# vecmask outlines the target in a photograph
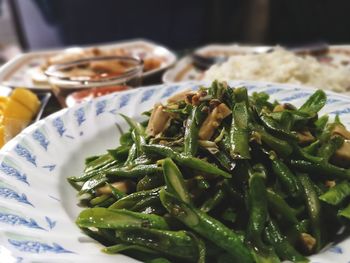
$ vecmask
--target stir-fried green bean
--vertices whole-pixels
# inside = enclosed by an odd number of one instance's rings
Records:
[[[181,201],[174,196],[167,192],[163,190],[160,192],[160,196],[162,203],[171,215],[172,215],[178,219],[194,231],[208,239],[214,242],[220,247],[230,253],[237,261],[243,262],[252,262],[252,258],[247,248],[245,248],[243,244],[236,233],[235,233],[217,220]]]
[[[76,223],[84,232],[106,246],[103,251],[110,254],[121,253],[145,262],[215,262],[272,263],[287,260],[297,262],[308,262],[306,256],[317,252],[329,243],[340,238],[339,234],[344,227],[348,231],[350,216],[350,156],[346,153],[350,134],[337,116],[332,123],[327,116],[318,116],[320,109],[326,104],[326,94],[318,89],[300,108],[287,103],[270,102],[268,94],[261,92],[248,97],[248,90],[244,87],[229,88],[227,84],[216,81],[209,88],[200,87],[198,91],[187,91],[174,95],[165,106],[159,104],[146,115],[150,118],[140,123],[124,115],[120,115],[130,128],[119,137],[120,146],[98,156],[87,157],[83,174],[69,177],[68,182],[78,191],[80,203],[88,207],[78,215]]]
[[[250,159],[249,140],[249,131],[248,129],[249,115],[246,102],[244,101],[235,104],[232,113],[232,125],[230,135],[231,150],[231,154],[232,158],[236,159]]]

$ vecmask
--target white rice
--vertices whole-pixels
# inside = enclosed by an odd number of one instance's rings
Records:
[[[254,54],[234,56],[230,57],[228,61],[220,65],[215,65],[205,72],[204,80],[212,81],[216,79],[221,81],[236,80],[251,80],[284,83],[289,83],[302,84],[322,89],[327,89],[339,92],[350,91],[350,71],[344,67],[336,68],[332,66],[318,62],[314,57],[308,56],[301,57],[294,54],[281,48],[277,48],[274,52],[261,54]]]

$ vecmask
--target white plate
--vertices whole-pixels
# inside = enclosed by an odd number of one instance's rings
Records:
[[[98,48],[102,50],[107,50],[119,48],[122,48],[134,56],[147,57],[159,57],[163,59],[160,67],[146,72],[142,74],[142,77],[147,77],[161,72],[174,64],[177,58],[175,54],[166,48],[148,40],[131,40],[108,44],[87,46],[85,47],[73,47],[62,50],[56,50],[33,52],[21,54],[5,64],[0,69],[0,83],[12,87],[25,87],[31,89],[50,89],[45,76],[40,69],[40,66],[45,62],[48,57],[64,52],[70,52],[77,49]],[[33,75],[35,75],[37,79],[41,79],[40,83],[33,81]]]
[[[164,83],[175,83],[185,81],[198,81],[202,79],[204,75],[204,71],[199,70],[193,66],[191,56],[186,56],[178,61],[173,67],[164,72],[162,79]],[[243,55],[257,53],[263,53],[274,47],[271,46],[242,46],[235,44],[214,44],[212,45],[208,45],[197,49],[193,52],[206,56],[228,56]],[[332,45],[327,52],[316,57],[320,61],[331,65],[335,67],[345,67],[350,70],[350,45]]]
[[[84,166],[84,158],[91,155],[104,153],[106,149],[117,146],[120,134],[115,124],[119,124],[123,129],[127,129],[126,124],[117,113],[123,113],[140,120],[140,113],[152,107],[155,102],[163,101],[168,97],[175,93],[188,88],[197,89],[200,84],[188,82],[176,85],[152,86],[114,94],[99,98],[90,102],[65,109],[42,120],[27,128],[18,136],[7,144],[0,152],[0,262],[134,262],[134,260],[121,255],[105,255],[99,250],[103,247],[83,234],[74,223],[76,217],[81,209],[77,206],[76,191],[66,182],[66,177],[81,174]],[[264,91],[270,94],[272,100],[277,99],[281,101],[300,105],[314,91],[300,86],[236,81],[229,84],[233,86],[244,85],[251,91]],[[329,113],[332,118],[338,113],[346,125],[350,128],[350,98],[345,96],[333,93],[329,93],[327,104],[321,113]],[[350,238],[326,250],[321,254],[311,257],[311,262],[316,263],[331,262],[344,263],[349,261],[350,255]]]

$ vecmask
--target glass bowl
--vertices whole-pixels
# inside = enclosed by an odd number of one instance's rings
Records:
[[[98,96],[131,88],[140,86],[141,82],[141,77],[143,69],[143,64],[142,60],[133,57],[111,56],[106,56],[102,57],[96,57],[78,60],[73,62],[53,65],[48,68],[45,73],[48,78],[50,85],[55,96],[63,107],[71,106],[82,101],[86,101]]]

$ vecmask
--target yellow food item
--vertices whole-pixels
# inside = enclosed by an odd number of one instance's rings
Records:
[[[13,91],[9,97],[0,97],[0,147],[2,147],[5,143],[16,135],[29,124],[38,111],[40,106],[40,102],[36,95],[30,91],[22,88],[18,88]]]
[[[0,125],[0,147],[2,147],[5,143],[5,129],[4,125]]]
[[[40,102],[35,94],[28,90],[23,88],[16,88],[11,94],[10,98],[20,103],[26,107],[34,114],[36,114],[40,106]]]
[[[9,100],[9,97],[0,97],[0,111],[3,112],[3,111],[6,107],[7,104]]]

